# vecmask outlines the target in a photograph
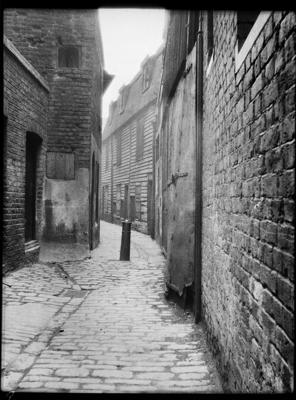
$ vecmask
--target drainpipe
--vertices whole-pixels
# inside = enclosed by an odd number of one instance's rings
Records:
[[[155,153],[156,149],[155,145],[156,127],[156,116],[155,118],[152,122],[153,136],[153,144],[152,163],[152,202],[151,206],[152,222],[151,232],[150,235],[152,239],[155,239]]]
[[[113,205],[113,135],[112,133],[110,138],[111,144],[111,194],[110,192],[111,200],[111,223],[113,223],[113,212],[114,214]]]
[[[196,111],[196,155],[196,174],[195,197],[195,240],[194,263],[195,266],[194,271],[194,308],[195,322],[198,323],[201,319],[201,284],[202,250],[202,139],[203,117],[203,36],[201,20],[201,16],[200,14],[199,23],[199,27],[197,35],[196,48]]]

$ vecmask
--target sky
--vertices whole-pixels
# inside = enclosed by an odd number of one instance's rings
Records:
[[[128,84],[139,71],[141,63],[146,56],[150,56],[154,54],[163,42],[163,34],[165,18],[165,10],[161,9],[135,9],[125,8],[121,9],[111,8],[101,8],[99,11],[99,17],[103,46],[105,66],[105,70],[110,74],[115,75],[111,83],[104,94],[102,114],[104,128],[108,116],[109,106],[110,102],[117,99],[119,93],[118,90],[124,84]]]

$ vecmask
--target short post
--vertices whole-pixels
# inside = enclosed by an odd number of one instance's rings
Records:
[[[129,261],[130,259],[130,242],[131,226],[131,222],[130,222],[127,220],[123,221],[122,222],[122,233],[121,244],[120,257],[120,261]]]

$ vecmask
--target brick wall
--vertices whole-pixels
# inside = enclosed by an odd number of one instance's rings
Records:
[[[235,70],[235,47],[237,27],[236,12],[214,12],[214,56],[211,68],[207,75],[206,23],[204,27],[205,38],[204,71],[203,192],[202,282],[203,316],[209,332],[209,341],[218,358],[226,389],[233,391],[291,391],[293,387],[294,325],[294,226],[295,218],[294,197],[295,181],[295,14],[283,12],[272,13],[238,71]]]
[[[36,238],[40,240],[41,230],[42,194],[46,147],[47,141],[46,128],[48,105],[48,90],[36,78],[32,72],[32,66],[25,64],[10,50],[4,45],[3,69],[4,75],[4,115],[7,119],[5,141],[3,149],[4,168],[3,193],[3,273],[7,272],[23,265],[31,255],[25,256],[25,196],[26,136],[27,132],[32,132],[41,137],[42,143],[38,158],[37,173],[36,202]]]
[[[75,155],[75,180],[64,182],[53,179],[46,178],[44,197],[45,204],[43,222],[44,238],[51,240],[67,240],[89,243],[91,231],[95,238],[94,243],[98,244],[99,236],[99,224],[95,227],[95,220],[90,221],[90,207],[95,208],[94,202],[89,201],[92,177],[91,164],[91,155],[95,152],[96,162],[100,163],[101,119],[101,102],[103,78],[103,64],[102,49],[100,40],[97,10],[86,10],[6,9],[4,15],[4,29],[6,34],[20,51],[25,55],[35,68],[47,78],[51,89],[48,122],[48,151],[52,152],[71,153]],[[58,53],[60,46],[77,46],[79,53],[79,66],[75,68],[67,68],[59,66],[58,59]]]

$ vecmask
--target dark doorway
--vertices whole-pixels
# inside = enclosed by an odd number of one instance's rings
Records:
[[[153,233],[153,221],[152,204],[153,200],[152,195],[153,184],[152,180],[149,179],[147,183],[147,217],[148,229],[148,233],[151,237]]]
[[[25,181],[25,242],[31,241],[36,239],[36,197],[37,165],[38,155],[41,144],[41,138],[37,135],[33,133],[27,133],[26,138],[26,158]]]
[[[128,184],[125,184],[124,195],[124,206],[123,217],[124,219],[128,219],[128,191],[129,189]]]
[[[95,177],[96,173],[95,162],[95,157],[94,152],[92,156],[92,160],[91,177],[92,175],[91,184],[90,201],[90,205],[89,216],[90,214],[89,223],[89,230],[90,236],[89,240],[90,250],[94,250],[94,243],[93,245],[94,237],[93,233],[94,219],[94,209],[95,189]]]

